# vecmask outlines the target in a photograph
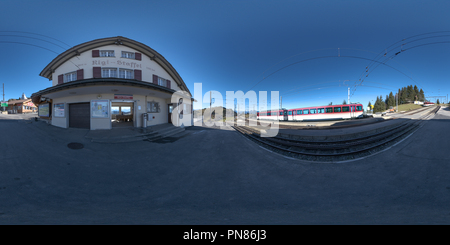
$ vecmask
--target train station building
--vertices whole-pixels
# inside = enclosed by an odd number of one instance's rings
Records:
[[[173,123],[177,125],[187,125],[192,118],[185,115],[192,115],[192,95],[180,75],[163,56],[145,44],[123,37],[119,36],[94,40],[77,45],[60,54],[43,69],[40,75],[52,81],[52,86],[32,94],[31,98],[34,104],[38,105],[39,117],[49,121],[52,125],[64,128],[87,128],[92,130],[105,129],[111,129],[117,127],[143,127],[167,123]],[[148,118],[144,120],[144,114]]]

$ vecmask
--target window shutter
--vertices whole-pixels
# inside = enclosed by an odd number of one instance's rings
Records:
[[[135,59],[138,60],[142,60],[141,53],[137,53],[136,51],[135,55]]]
[[[101,67],[93,67],[93,78],[99,78],[103,77],[101,75]]]
[[[99,57],[99,50],[92,50],[92,57]]]
[[[158,85],[158,76],[154,74],[153,75],[153,83],[157,85]]]
[[[142,79],[142,71],[137,69],[135,70],[134,71],[134,79],[141,81]]]
[[[63,82],[63,77],[64,79],[63,74],[62,74],[58,76],[58,84],[62,84]]]
[[[167,80],[167,88],[169,88],[170,90],[171,86],[171,81],[169,80]]]
[[[84,69],[81,69],[77,70],[77,80],[81,80],[84,79]]]

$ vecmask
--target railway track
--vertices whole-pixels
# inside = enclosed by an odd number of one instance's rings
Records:
[[[423,108],[416,109],[406,112],[405,112],[401,114],[408,115],[413,115],[427,110],[428,108],[429,110],[429,107],[425,107]]]
[[[428,119],[438,111],[440,107],[437,107],[423,115],[418,119],[408,121],[389,129],[370,135],[343,140],[321,141],[314,141],[296,140],[279,137],[261,137],[259,130],[245,126],[234,126],[235,130],[251,140],[266,148],[284,155],[305,160],[313,161],[332,162],[348,160],[370,155],[394,144],[420,127],[424,120]]]

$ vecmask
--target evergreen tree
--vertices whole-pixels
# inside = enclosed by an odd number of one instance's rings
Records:
[[[414,95],[413,90],[414,92],[413,87],[412,85],[409,86],[407,86],[407,92],[406,90],[407,96],[407,100],[414,101]]]
[[[369,110],[371,110],[372,109],[370,100],[368,104]]]
[[[376,112],[382,112],[386,110],[385,107],[386,107],[385,103],[382,98],[382,96],[378,97],[377,95],[377,99],[375,104],[374,107],[373,111]]]
[[[378,95],[374,104],[373,110],[374,114],[376,112],[378,112],[379,99]]]
[[[414,99],[419,101],[420,97],[420,93],[417,86],[418,85],[414,85],[414,90],[415,98],[417,99]]]
[[[344,100],[343,103],[344,105],[347,104],[346,100]]]
[[[402,104],[406,103],[407,97],[407,95],[405,87],[403,87],[401,91],[401,95],[400,98],[401,104]]]
[[[389,102],[389,98],[387,94],[384,102],[385,104],[385,110],[389,109],[388,108]]]
[[[437,104],[440,104],[440,102],[438,98],[437,100]]]
[[[425,99],[424,91],[421,89],[420,88],[419,95],[419,99],[420,101],[424,101]]]
[[[390,108],[391,106],[394,107],[396,103],[395,102],[395,97],[392,92],[390,92],[388,102],[388,107]]]

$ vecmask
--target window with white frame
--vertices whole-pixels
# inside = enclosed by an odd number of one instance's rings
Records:
[[[65,83],[77,80],[77,72],[72,72],[64,74],[64,83]]]
[[[100,50],[99,53],[100,57],[115,57],[114,50]]]
[[[117,68],[102,68],[102,77],[104,78],[113,77],[117,77]]]
[[[131,52],[122,51],[122,56],[120,57],[125,58],[135,59],[135,53]]]
[[[166,87],[167,83],[167,80],[163,78],[159,77],[158,78],[158,85],[165,87]]]
[[[159,102],[151,101],[153,102],[147,102],[147,112],[152,113],[156,113],[160,112],[160,107]]]
[[[132,79],[134,79],[134,71],[130,69],[119,69],[119,78]]]

